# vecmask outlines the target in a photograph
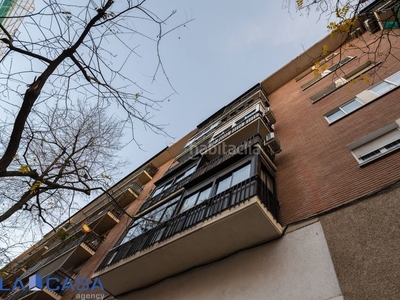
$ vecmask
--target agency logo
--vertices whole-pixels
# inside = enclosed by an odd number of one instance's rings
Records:
[[[43,279],[43,277],[37,274],[35,274],[29,277],[28,285],[26,287],[23,282],[20,278],[16,278],[14,282],[12,287],[5,287],[3,284],[3,280],[4,279],[0,278],[0,291],[14,291],[18,289],[22,290],[39,291],[43,289],[44,287],[51,291],[54,291],[60,293],[68,290],[77,291],[90,291],[99,290],[104,291],[104,287],[100,279],[98,278],[93,279],[93,283],[89,278],[83,277],[78,277],[74,279],[68,277],[64,278],[54,277],[51,276]]]

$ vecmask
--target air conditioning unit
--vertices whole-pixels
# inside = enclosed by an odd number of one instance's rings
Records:
[[[271,109],[268,107],[265,112],[264,115],[272,125],[273,124],[276,122],[276,119]]]
[[[364,21],[364,26],[368,32],[369,31],[371,33],[375,33],[380,30],[380,28],[378,22],[375,18],[371,18],[373,19],[368,19]]]
[[[274,132],[266,134],[266,138],[265,145],[269,146],[271,150],[275,153],[277,153],[281,152],[281,148],[279,140],[275,137],[275,133]]]
[[[356,29],[350,33],[350,38],[353,39],[359,38],[363,33],[363,29],[360,27]]]

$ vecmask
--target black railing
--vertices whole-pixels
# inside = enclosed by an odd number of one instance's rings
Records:
[[[248,149],[257,143],[262,146],[264,150],[272,161],[274,158],[274,154],[269,147],[264,147],[263,145],[264,141],[258,133],[246,140],[241,143],[234,148],[208,162],[190,175],[184,178],[167,189],[154,197],[150,198],[143,203],[138,212],[140,213],[151,207],[159,202],[171,194],[178,190],[191,181],[199,177],[220,165],[229,159],[237,155],[237,154],[246,153],[246,149]]]
[[[91,249],[94,251],[96,251],[102,241],[100,237],[98,237],[95,233],[91,232],[84,235],[74,240],[66,241],[68,244],[61,248],[57,251],[48,257],[38,262],[22,274],[21,278],[25,278],[41,268],[51,261],[60,256],[64,254],[71,249],[77,246],[83,242]]]
[[[102,240],[98,235],[93,232],[88,232],[90,233],[85,234],[85,238],[83,239],[83,243],[88,246],[91,250],[96,251],[98,251],[97,250],[102,242]]]
[[[173,236],[213,217],[228,209],[230,209],[244,202],[253,196],[258,195],[262,203],[274,217],[277,221],[277,215],[279,204],[272,194],[258,176],[254,176],[201,203],[182,213],[173,217],[167,221],[136,237],[130,241],[119,246],[113,249],[109,252],[104,260],[100,265],[97,272],[107,267],[148,248],[159,242],[166,240]]]
[[[62,294],[66,291],[62,289],[62,288],[64,281],[68,279],[71,279],[71,275],[63,269],[59,269],[53,273],[43,278],[42,283],[43,285],[47,280],[49,278],[55,278],[58,280],[51,280],[48,286],[43,287],[46,288],[51,291],[59,295],[64,295]],[[24,290],[15,291],[4,299],[9,300],[18,300],[27,295],[35,293],[39,293],[41,291],[33,291],[31,290],[27,287],[26,286]],[[40,300],[40,297],[36,298]]]
[[[170,195],[184,186],[184,185],[188,183],[190,179],[190,175],[183,178],[173,185],[154,197],[150,198],[143,203],[138,212],[139,213],[154,205],[163,199]]]

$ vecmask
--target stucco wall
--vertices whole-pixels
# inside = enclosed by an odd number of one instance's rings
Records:
[[[380,194],[329,214],[320,218],[330,250],[343,294],[346,300],[359,300],[374,299],[396,300],[400,299],[400,228],[399,224],[400,216],[400,184],[389,190]]]
[[[148,288],[131,293],[127,295],[116,297],[120,299],[132,299],[151,300],[158,299],[169,300],[185,299],[195,300],[199,299],[237,300],[242,299],[305,300],[342,299],[340,289],[320,223],[316,223],[287,234],[283,238],[233,255],[227,258],[214,263],[165,280]]]

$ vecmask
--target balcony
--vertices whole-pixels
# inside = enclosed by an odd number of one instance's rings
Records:
[[[69,243],[55,252],[51,255],[44,259],[38,262],[33,266],[26,271],[20,278],[25,282],[29,276],[36,273],[43,276],[50,273],[55,271],[61,268],[69,269],[79,264],[93,256],[98,248],[102,242],[102,239],[94,233],[90,232],[91,233],[86,234],[75,240],[69,239]]]
[[[110,206],[112,207],[107,207],[91,217],[85,220],[85,222],[91,230],[100,236],[117,224],[118,224],[123,212],[121,209],[114,205]],[[82,233],[82,223],[86,218],[81,218],[77,223],[70,227],[66,236],[70,239],[78,234]],[[44,254],[46,256],[56,251],[64,241],[59,238],[58,240],[54,242]]]
[[[207,148],[203,153],[206,157],[210,160],[230,150],[235,146],[248,139],[253,135],[258,134],[264,137],[273,130],[268,120],[264,117],[262,112],[258,112],[251,117],[233,127],[222,135],[217,138],[210,141]]]
[[[65,271],[61,269],[47,276],[42,280],[45,282],[47,278],[57,278],[59,281],[59,283],[55,281],[51,283],[53,284],[49,288],[45,286],[40,290],[38,291],[31,290],[27,287],[23,290],[16,291],[8,296],[5,300],[31,300],[35,299],[46,300],[60,300],[62,297],[63,291],[54,291],[58,286],[62,286],[62,284],[66,279],[70,279],[72,277]]]
[[[121,207],[125,207],[132,202],[137,199],[143,189],[142,184],[136,181],[134,181],[128,185],[121,188],[110,193],[111,196],[118,201],[118,203]],[[143,175],[145,179],[147,175]]]
[[[111,250],[93,276],[99,277],[107,290],[113,295],[117,295],[145,287],[173,275],[181,273],[194,267],[209,263],[246,248],[253,246],[278,238],[282,233],[282,228],[277,220],[277,215],[279,204],[272,196],[265,185],[258,176],[254,176],[178,215],[126,243]],[[138,272],[138,270],[146,270],[146,272]]]
[[[189,183],[195,180],[199,180],[201,178],[208,175],[210,171],[216,172],[214,171],[218,168],[221,168],[225,165],[230,163],[233,158],[238,154],[245,153],[250,153],[249,149],[256,144],[260,145],[267,155],[271,162],[272,162],[274,158],[274,154],[269,147],[264,147],[264,141],[259,134],[255,134],[234,147],[230,147],[228,151],[221,155],[209,161],[205,164],[199,168],[192,174],[187,177],[182,178],[182,179],[161,193],[154,197],[150,198],[143,203],[138,212],[139,213],[144,211],[158,203],[173,193],[174,193]]]
[[[147,183],[154,177],[158,170],[152,163],[148,164],[138,176],[137,179],[142,185],[145,185]]]

